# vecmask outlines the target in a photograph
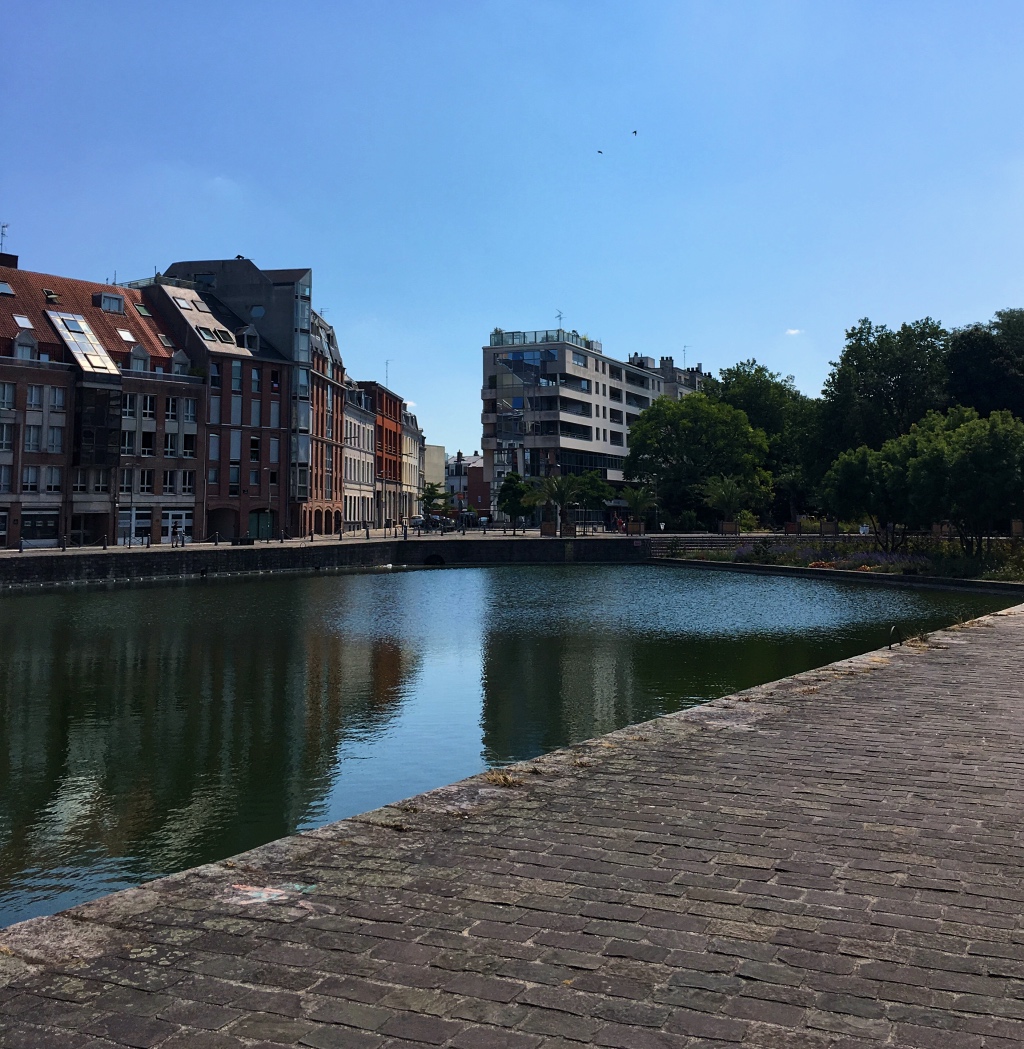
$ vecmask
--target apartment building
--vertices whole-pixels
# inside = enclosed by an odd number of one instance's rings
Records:
[[[345,380],[344,367],[334,329],[314,310],[311,316],[310,344],[311,348],[310,393],[311,424],[310,429],[310,497],[301,520],[302,533],[337,534],[343,530],[345,503],[343,491]]]
[[[425,445],[423,433],[414,414],[403,403],[401,420],[402,424],[401,449],[399,519],[406,521],[422,512],[422,501],[421,494],[424,482],[425,458]]]
[[[400,397],[379,383],[371,381],[358,381],[356,385],[368,395],[375,422],[375,455],[374,470],[375,482],[373,527],[391,527],[397,523],[400,509],[402,416],[403,403]]]
[[[343,456],[344,527],[348,529],[364,529],[375,522],[376,461],[375,456],[376,440],[375,436],[376,418],[371,395],[348,378],[345,385],[345,398],[343,422],[344,448]]]
[[[514,470],[525,476],[576,474],[593,470],[609,481],[622,481],[631,424],[659,396],[679,397],[700,388],[701,369],[676,369],[671,357],[663,357],[658,367],[652,358],[635,355],[624,361],[607,357],[600,342],[567,330],[506,331],[496,327],[483,351],[483,468],[493,502],[505,474]]]
[[[169,540],[175,522],[182,533],[191,534],[202,485],[198,461],[206,396],[202,380],[190,374],[189,360],[175,344],[169,328],[155,315],[139,290],[21,270],[16,255],[0,255],[0,546],[147,542]]]

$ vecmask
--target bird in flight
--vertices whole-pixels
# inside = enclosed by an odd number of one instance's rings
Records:
[[[603,151],[601,150],[597,150],[598,154],[602,154],[603,156]]]
[[[632,133],[634,137],[637,136],[637,131],[635,130],[634,129]]]

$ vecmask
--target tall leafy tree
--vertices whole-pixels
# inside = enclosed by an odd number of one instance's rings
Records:
[[[514,536],[519,519],[526,513],[529,505],[527,500],[532,487],[526,483],[518,472],[510,471],[503,479],[497,497],[498,508],[512,520]]]
[[[888,440],[905,433],[930,410],[941,410],[947,405],[947,333],[938,322],[930,318],[903,324],[895,331],[864,318],[846,333],[846,343],[839,360],[833,363],[823,391],[822,434],[834,454],[863,445],[878,449]]]
[[[702,511],[704,507],[702,487],[713,476],[733,477],[745,484],[748,490],[764,494],[771,490],[771,477],[764,468],[769,446],[762,430],[752,427],[743,411],[701,393],[693,393],[678,401],[660,398],[641,413],[630,432],[630,450],[623,465],[626,476],[656,486],[663,504],[675,515],[687,510]]]
[[[949,359],[949,390],[951,399],[958,404],[975,407],[982,416],[1004,408],[1019,417],[1024,417],[1024,309],[1008,309],[997,312],[993,320],[987,324],[978,324],[954,331],[950,336]]]

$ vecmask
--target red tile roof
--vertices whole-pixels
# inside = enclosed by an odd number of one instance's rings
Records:
[[[51,360],[70,362],[71,357],[46,314],[47,310],[78,314],[84,317],[107,352],[120,366],[127,358],[133,345],[120,337],[118,329],[126,329],[158,365],[170,359],[175,351],[162,345],[159,334],[170,336],[170,331],[155,317],[143,317],[135,308],[136,303],[144,303],[140,290],[0,266],[0,282],[7,282],[16,293],[12,296],[0,293],[0,352],[5,353],[7,342],[25,330],[14,321],[14,314],[26,315],[34,327],[28,331],[37,341],[41,351],[50,353]],[[123,296],[125,306],[123,314],[106,312],[93,303],[93,296],[104,293]],[[43,288],[56,293],[59,302],[48,302]]]

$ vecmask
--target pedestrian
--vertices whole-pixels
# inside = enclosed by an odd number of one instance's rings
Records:
[[[179,531],[179,525],[177,521],[174,521],[171,529],[171,541],[172,548],[178,547]]]

